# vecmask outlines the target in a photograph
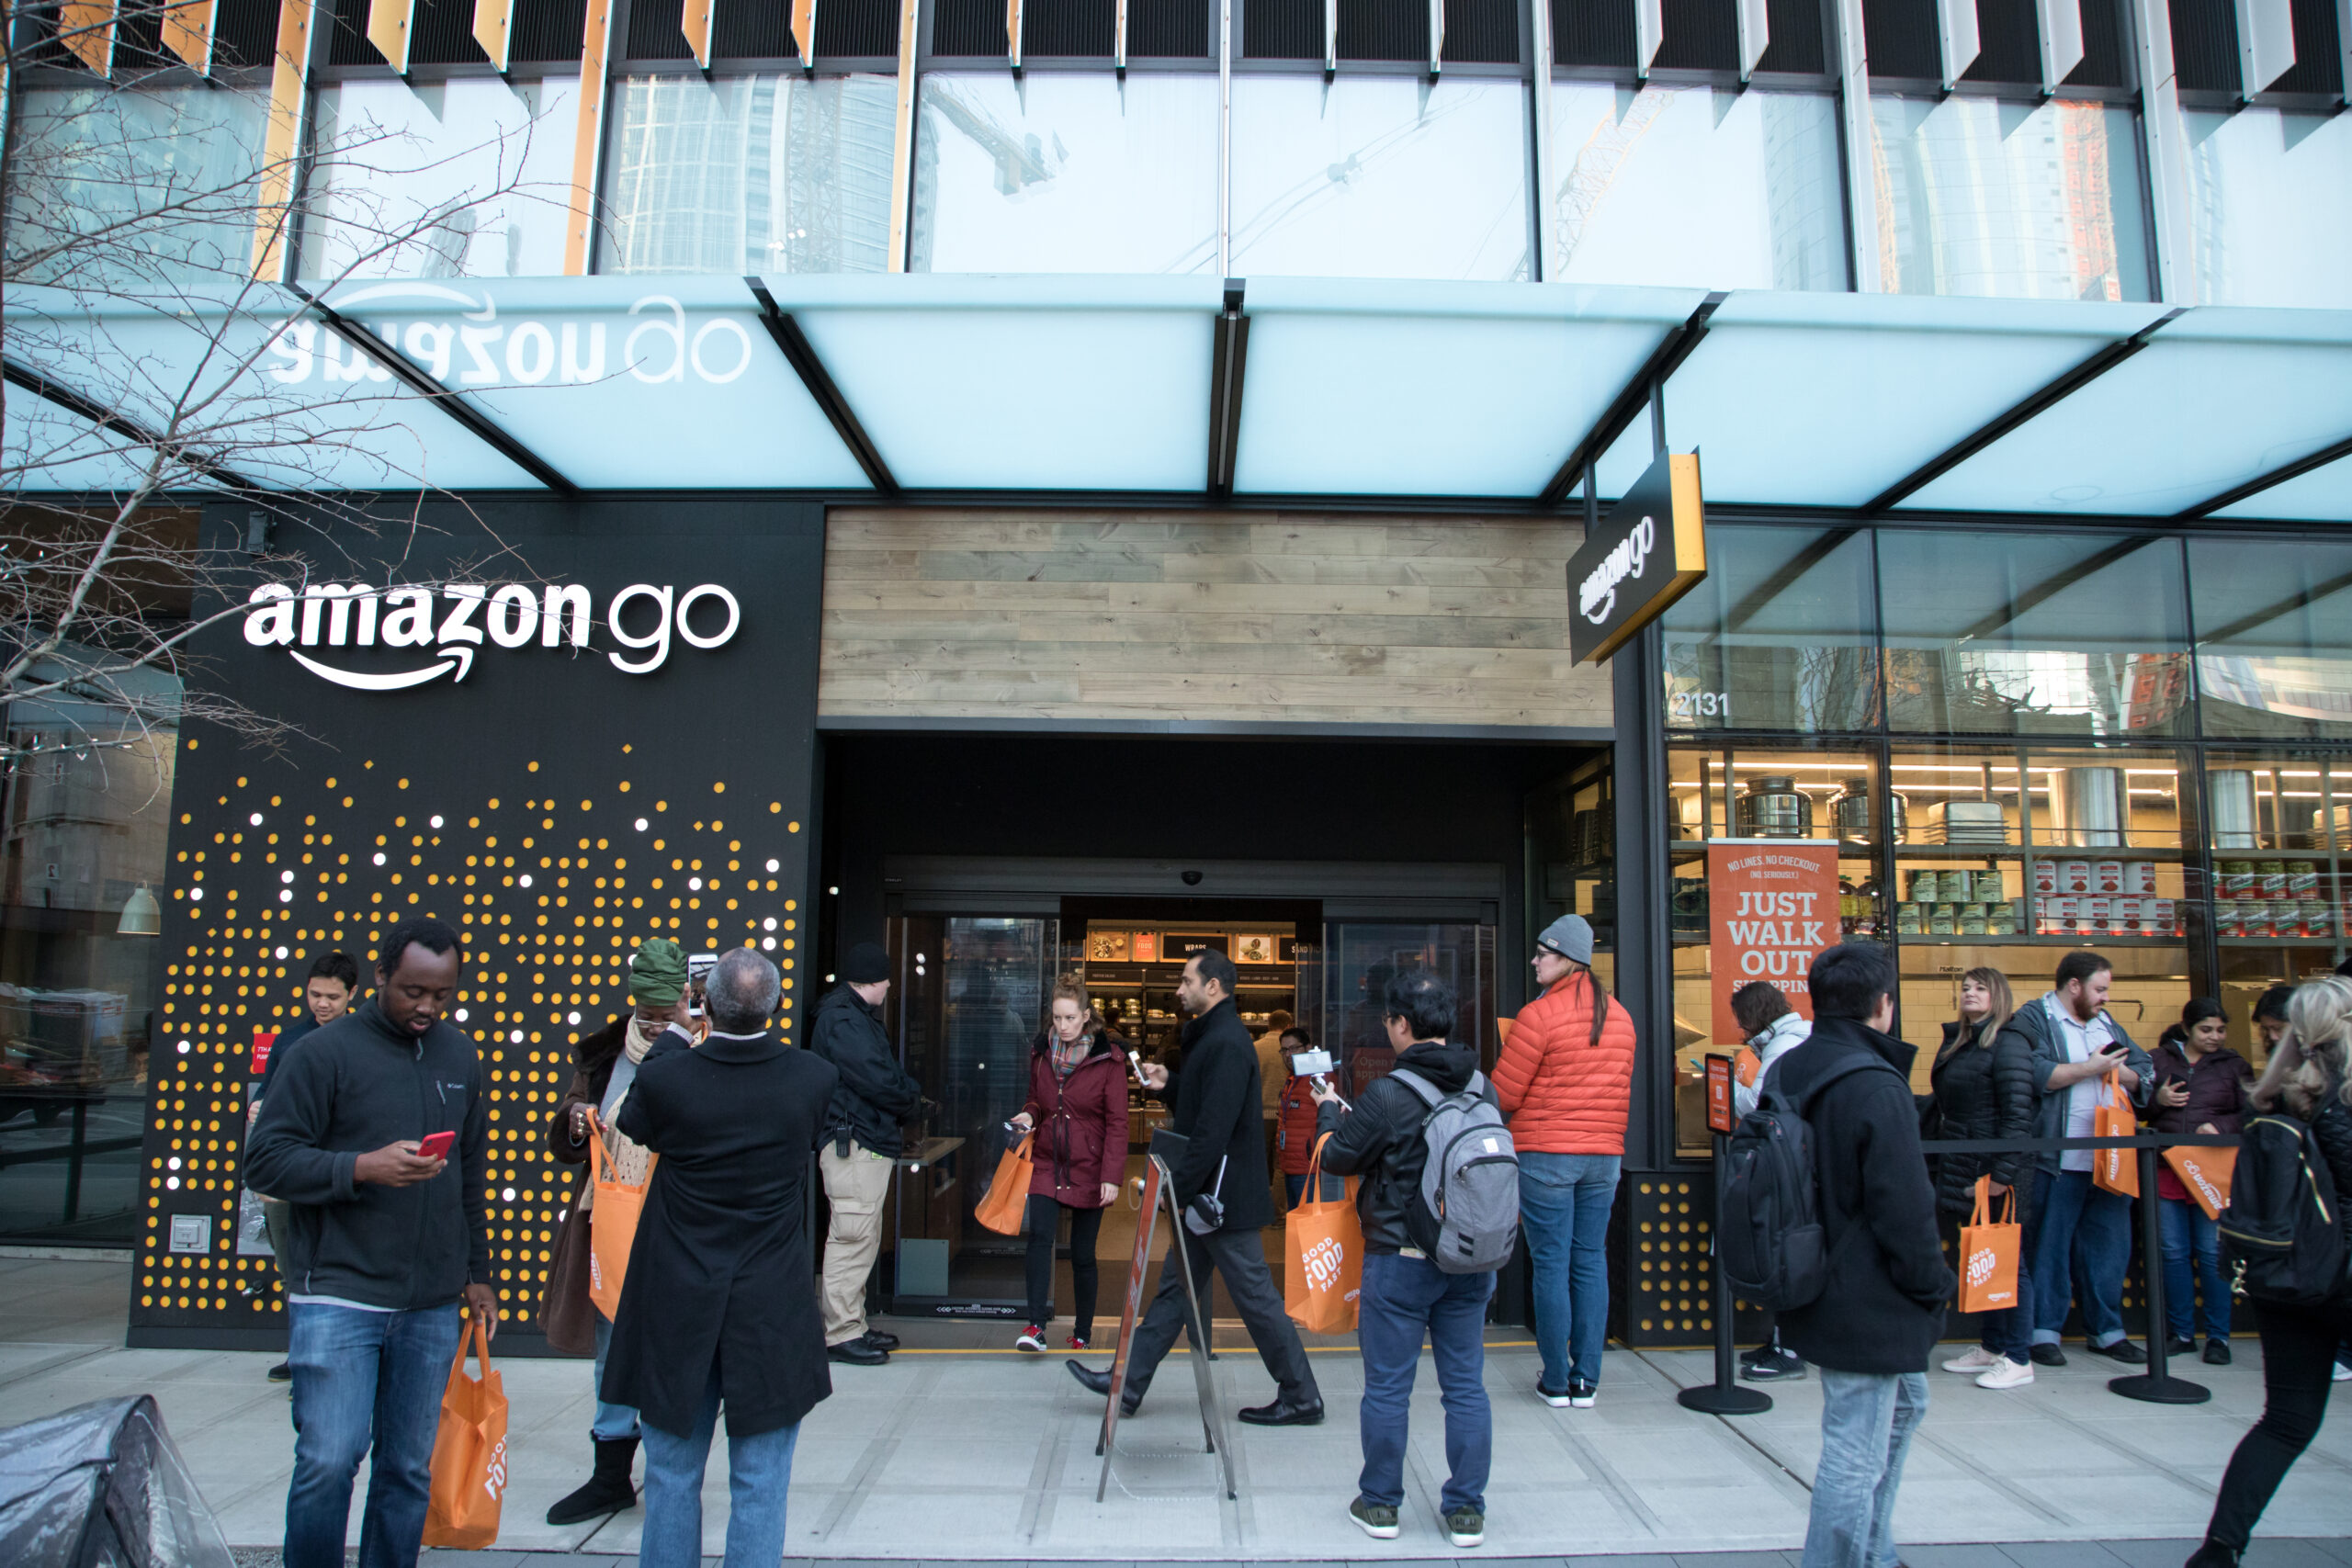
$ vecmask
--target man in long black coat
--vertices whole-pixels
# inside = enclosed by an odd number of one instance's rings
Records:
[[[806,1220],[808,1174],[837,1077],[831,1066],[787,1045],[767,1026],[781,991],[777,968],[748,947],[723,953],[706,984],[711,1031],[698,1047],[674,1024],[648,1054],[618,1116],[618,1130],[658,1156],[613,1328],[602,1397],[638,1409],[646,1463],[642,1568],[700,1568],[702,1479],[718,1413],[726,1410],[733,1505],[727,1530],[727,1568],[772,1568],[784,1553],[786,1489],[799,1421],[831,1389]]]
[[[1197,1199],[1214,1198],[1216,1224],[1203,1235],[1188,1227],[1186,1237],[1195,1292],[1206,1309],[1214,1272],[1223,1276],[1229,1294],[1279,1391],[1275,1403],[1239,1411],[1240,1419],[1257,1425],[1312,1425],[1323,1420],[1323,1404],[1307,1357],[1266,1263],[1260,1229],[1273,1220],[1266,1166],[1259,1062],[1254,1043],[1232,1000],[1237,974],[1229,956],[1204,950],[1188,960],[1175,999],[1193,1017],[1183,1032],[1181,1072],[1145,1066],[1146,1079],[1173,1101],[1170,1126],[1189,1141],[1170,1172],[1180,1213],[1193,1214]],[[1152,1305],[1136,1329],[1121,1409],[1132,1415],[1181,1328],[1190,1335],[1183,1283],[1171,1240]],[[1110,1376],[1072,1359],[1067,1364],[1080,1384],[1107,1396]]]

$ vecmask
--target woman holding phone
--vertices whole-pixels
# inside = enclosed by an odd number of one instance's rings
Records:
[[[1032,1182],[1024,1222],[1029,1324],[1016,1346],[1024,1352],[1044,1352],[1056,1247],[1063,1209],[1070,1210],[1074,1319],[1069,1349],[1084,1350],[1090,1343],[1099,1282],[1096,1250],[1102,1213],[1118,1195],[1127,1159],[1127,1058],[1122,1045],[1092,1010],[1082,981],[1074,975],[1062,977],[1053,987],[1046,1028],[1033,1043],[1029,1098],[1012,1124],[1035,1134]]]

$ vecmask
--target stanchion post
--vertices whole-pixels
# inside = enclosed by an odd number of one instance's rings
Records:
[[[1710,1266],[1714,1330],[1715,1378],[1712,1383],[1685,1388],[1677,1393],[1678,1402],[1686,1408],[1719,1416],[1760,1414],[1773,1408],[1770,1395],[1739,1384],[1736,1378],[1734,1335],[1734,1303],[1731,1287],[1722,1269],[1720,1237],[1730,1135],[1719,1129],[1713,1135],[1715,1183],[1714,1222],[1710,1226]]]
[[[2158,1159],[2154,1147],[2142,1147],[2137,1150],[2143,1256],[2143,1296],[2146,1305],[2149,1372],[2112,1378],[2108,1385],[2113,1393],[2143,1402],[2178,1404],[2202,1404],[2211,1399],[2210,1388],[2168,1375],[2166,1306],[2163,1273],[2161,1225],[2156,1189]]]

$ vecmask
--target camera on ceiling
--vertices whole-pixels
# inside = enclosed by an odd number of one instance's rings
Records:
[[[1182,881],[1188,886],[1196,886],[1203,881],[1204,874],[1198,870],[1185,870],[1181,874]]]

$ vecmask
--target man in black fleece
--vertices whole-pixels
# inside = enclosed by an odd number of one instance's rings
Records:
[[[289,1490],[283,1555],[287,1568],[342,1568],[353,1476],[372,1448],[371,1480],[362,1524],[361,1561],[372,1568],[413,1568],[420,1549],[441,1399],[461,1334],[460,1302],[494,1334],[499,1314],[490,1273],[485,1189],[488,1110],[483,1074],[474,1043],[441,1019],[456,990],[463,958],[454,930],[427,918],[401,924],[385,941],[376,967],[377,993],[363,1005],[310,1035],[279,1072],[246,1151],[248,1181],[290,1205],[287,1257],[296,1461]],[[455,1134],[447,1153],[427,1155],[421,1145],[435,1134]]]
[[[1909,1440],[1928,1404],[1927,1370],[1956,1280],[1942,1254],[1908,1079],[1915,1047],[1884,1032],[1894,1021],[1895,971],[1886,950],[1871,942],[1848,942],[1816,955],[1807,979],[1815,1019],[1810,1038],[1777,1062],[1773,1088],[1811,1126],[1828,1280],[1816,1301],[1778,1314],[1782,1341],[1819,1368],[1823,1388],[1822,1448],[1814,1483],[1803,1568],[1878,1568],[1895,1560],[1891,1520]]]
[[[922,1103],[921,1085],[900,1066],[883,1023],[882,1005],[891,986],[889,955],[878,943],[864,942],[852,946],[841,966],[842,983],[819,1000],[808,1036],[811,1053],[832,1065],[839,1077],[828,1106],[819,1165],[831,1212],[821,1276],[827,1353],[835,1362],[879,1366],[899,1342],[896,1337],[868,1328],[865,1295],[880,1247],[883,1206],[904,1122],[917,1114]]]
[[[1170,1174],[1179,1212],[1191,1216],[1195,1199],[1213,1196],[1222,1207],[1205,1235],[1187,1229],[1186,1243],[1195,1292],[1206,1308],[1213,1270],[1224,1277],[1230,1298],[1279,1391],[1274,1404],[1239,1410],[1241,1420],[1259,1425],[1311,1425],[1323,1420],[1323,1404],[1301,1341],[1265,1262],[1261,1229],[1274,1218],[1266,1168],[1257,1052],[1232,1000],[1238,973],[1227,953],[1204,950],[1189,959],[1176,992],[1178,1005],[1193,1016],[1183,1031],[1181,1073],[1153,1065],[1142,1068],[1147,1083],[1172,1100],[1170,1129],[1189,1141]],[[1183,1284],[1171,1238],[1154,1300],[1136,1331],[1121,1404],[1132,1415],[1181,1328],[1190,1335]],[[1066,1365],[1081,1385],[1107,1396],[1111,1376],[1070,1359]]]

